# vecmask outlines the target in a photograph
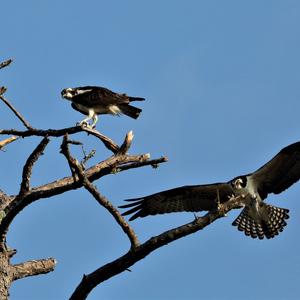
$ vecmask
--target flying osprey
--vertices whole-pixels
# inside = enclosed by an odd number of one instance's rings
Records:
[[[104,114],[119,115],[124,114],[132,118],[136,119],[139,115],[142,110],[131,105],[130,106],[130,102],[135,101],[143,101],[146,99],[139,97],[130,97],[125,94],[121,94],[113,92],[107,88],[94,86],[86,86],[82,87],[70,88],[63,89],[61,93],[62,97],[68,100],[72,101],[72,108],[88,116],[80,122],[79,121],[79,125],[85,124],[89,127],[94,128],[97,122],[98,118],[97,114]],[[92,119],[93,123],[89,125],[88,121]]]
[[[230,197],[242,195],[246,196],[244,208],[232,225],[236,226],[248,236],[261,239],[265,238],[270,239],[277,235],[283,230],[286,225],[285,219],[289,218],[288,209],[281,208],[266,204],[263,201],[270,193],[279,194],[288,188],[300,179],[300,142],[297,142],[282,149],[279,153],[263,166],[254,172],[246,175],[239,176],[227,182],[204,185],[185,186],[161,192],[148,196],[135,199],[124,200],[133,202],[119,207],[124,208],[131,208],[122,215],[133,214],[129,220],[133,220],[139,217],[173,212],[188,211],[194,212],[201,211],[211,211],[217,208],[218,203],[223,203],[228,201]]]

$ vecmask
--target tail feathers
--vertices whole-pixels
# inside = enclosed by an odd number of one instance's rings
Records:
[[[257,238],[262,239],[265,237],[268,239],[273,238],[281,232],[287,224],[285,220],[289,218],[288,214],[289,210],[262,203],[259,214],[256,215],[255,220],[250,214],[249,207],[246,206],[237,218],[232,224],[233,226],[237,226],[239,231],[244,231],[245,235],[253,238]]]
[[[122,113],[132,118],[137,119],[142,111],[142,109],[132,106],[128,104],[119,104],[119,107]]]
[[[136,101],[145,101],[145,98],[139,97],[129,97],[129,102]]]

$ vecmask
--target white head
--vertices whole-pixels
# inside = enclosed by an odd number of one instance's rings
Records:
[[[70,88],[65,88],[67,89],[63,89],[61,92],[61,96],[66,99],[71,100],[76,94],[76,89]]]
[[[240,176],[242,177],[238,177],[232,180],[231,183],[234,189],[240,190],[245,188],[247,184],[247,180],[246,176]]]
[[[68,100],[72,100],[72,98],[78,95],[86,93],[90,93],[92,90],[92,88],[84,87],[79,87],[75,88],[69,88],[63,89],[61,93],[62,97]]]

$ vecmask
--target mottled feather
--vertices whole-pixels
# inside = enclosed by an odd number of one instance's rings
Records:
[[[186,186],[176,188],[165,191],[144,197],[134,199],[124,200],[132,203],[120,206],[120,208],[130,208],[129,210],[123,213],[123,215],[127,215],[135,213],[129,220],[133,220],[139,217],[144,217],[149,215],[153,215],[174,212],[189,211],[193,212],[202,211],[208,211],[216,208],[219,201],[221,203],[226,202],[233,192],[231,185],[227,183],[217,183],[217,184]]]

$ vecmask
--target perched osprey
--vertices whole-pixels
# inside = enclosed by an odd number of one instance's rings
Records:
[[[76,110],[88,116],[80,122],[79,121],[79,125],[85,124],[90,127],[95,127],[98,119],[97,115],[102,114],[108,114],[117,115],[124,114],[132,118],[136,119],[139,115],[142,110],[131,105],[130,106],[130,102],[135,101],[144,101],[144,98],[136,97],[130,97],[125,94],[121,94],[113,92],[107,88],[94,86],[84,86],[86,87],[67,88],[62,90],[61,94],[63,98],[72,101],[72,107]],[[88,121],[92,119],[93,123],[89,125]]]
[[[141,198],[125,200],[133,203],[125,205],[119,207],[124,208],[131,208],[122,215],[134,214],[129,220],[133,220],[139,217],[173,212],[188,211],[194,212],[201,211],[211,211],[217,208],[218,203],[223,203],[228,201],[231,196],[245,195],[245,206],[243,210],[232,225],[236,226],[248,236],[261,239],[265,237],[268,239],[277,235],[283,230],[286,223],[285,219],[289,218],[288,209],[281,208],[266,204],[263,201],[270,193],[279,194],[288,188],[300,179],[300,142],[297,142],[282,149],[279,153],[263,166],[254,172],[246,175],[239,176],[227,182],[204,185],[185,186],[161,192]]]

